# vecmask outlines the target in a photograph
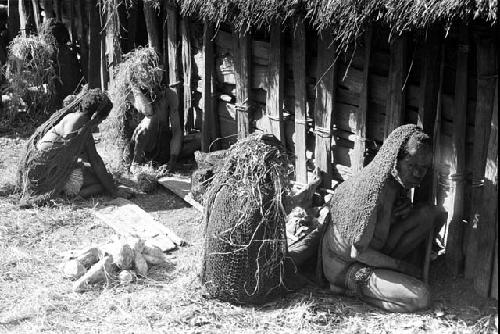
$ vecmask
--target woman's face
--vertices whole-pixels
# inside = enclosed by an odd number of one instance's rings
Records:
[[[423,145],[417,145],[419,146],[409,148],[407,155],[403,159],[399,160],[396,167],[398,180],[405,189],[409,189],[419,187],[432,163],[432,152],[430,147]]]

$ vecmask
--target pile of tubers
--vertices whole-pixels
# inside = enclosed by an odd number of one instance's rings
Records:
[[[80,292],[87,290],[90,285],[118,278],[122,284],[126,284],[130,283],[137,277],[146,277],[150,266],[160,264],[167,263],[167,257],[160,246],[156,245],[153,239],[145,241],[139,238],[131,238],[127,240],[121,240],[99,247],[93,247],[81,252],[71,252],[69,259],[62,267],[64,277],[74,280],[73,287],[73,291]]]

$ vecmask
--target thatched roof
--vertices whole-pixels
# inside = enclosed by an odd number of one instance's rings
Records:
[[[405,31],[426,28],[437,23],[447,26],[454,22],[463,22],[468,23],[478,19],[494,25],[497,19],[497,0],[176,0],[183,14],[190,15],[218,24],[225,22],[231,23],[240,31],[247,31],[252,28],[268,28],[272,22],[291,22],[290,18],[294,18],[298,14],[304,15],[319,32],[328,29],[334,34],[337,41],[346,44],[359,34],[369,23],[379,22],[389,27],[393,35],[398,35]]]

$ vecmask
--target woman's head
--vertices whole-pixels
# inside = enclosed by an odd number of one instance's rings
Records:
[[[417,129],[401,147],[399,151],[397,161],[393,173],[397,180],[404,188],[409,189],[419,186],[431,165],[432,165],[432,145],[430,137],[420,129]]]
[[[95,89],[91,89],[86,92],[82,98],[80,102],[80,111],[87,114],[91,118],[98,118],[99,122],[105,119],[109,114],[113,106],[109,98],[106,93],[97,88]]]

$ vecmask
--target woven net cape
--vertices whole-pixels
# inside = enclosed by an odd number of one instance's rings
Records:
[[[289,168],[287,157],[282,146],[275,137],[268,135],[253,135],[234,144],[229,150],[224,165],[215,175],[207,194],[205,205],[205,239],[202,274],[202,281],[211,296],[218,299],[239,304],[260,304],[286,292],[289,287],[286,278],[293,276],[292,266],[287,255],[285,220],[286,215],[280,200],[289,188],[288,178]]]
[[[98,123],[98,119],[93,119],[88,122],[81,128],[70,136],[53,145],[50,149],[42,150],[37,150],[37,143],[43,136],[68,114],[77,110],[82,99],[87,92],[82,92],[79,96],[66,107],[57,111],[44,123],[36,130],[27,143],[23,152],[19,167],[17,179],[17,186],[21,193],[21,203],[42,204],[59,194],[62,190],[74,168],[79,154],[82,150],[86,140],[94,127]]]
[[[360,240],[366,240],[363,236],[367,232],[371,217],[376,209],[377,202],[383,186],[390,176],[392,169],[397,161],[398,155],[402,147],[414,133],[423,131],[414,124],[408,124],[396,128],[388,137],[371,163],[365,167],[357,174],[347,180],[338,186],[333,195],[330,204],[331,222],[336,225],[344,241],[361,249],[369,245],[360,245]],[[332,229],[326,229],[326,233],[333,233]]]

